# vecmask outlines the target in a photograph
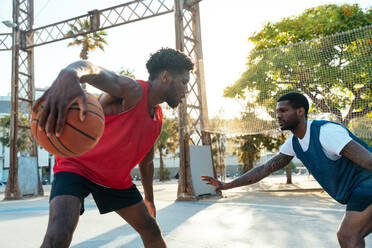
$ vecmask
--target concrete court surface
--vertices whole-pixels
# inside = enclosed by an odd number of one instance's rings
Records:
[[[225,191],[223,198],[210,198],[192,202],[176,202],[177,181],[173,180],[165,183],[155,183],[154,188],[155,199],[157,208],[157,219],[169,247],[186,248],[210,248],[271,247],[276,248],[301,247],[305,248],[338,247],[336,232],[343,215],[345,207],[332,200],[326,193],[322,192],[319,186],[312,178],[305,175],[293,177],[294,184],[289,186],[285,184],[285,176],[271,176],[254,185]],[[48,216],[48,197],[51,186],[44,186],[46,196],[15,201],[0,201],[0,248],[34,248],[40,246],[47,226]],[[117,248],[126,247],[130,248],[143,247],[142,243],[136,232],[115,213],[100,215],[95,206],[93,199],[89,196],[85,202],[86,212],[81,217],[71,245],[72,248]],[[366,247],[372,247],[372,234],[367,239]],[[138,184],[138,188],[142,191],[142,187]],[[0,200],[4,195],[0,193]]]

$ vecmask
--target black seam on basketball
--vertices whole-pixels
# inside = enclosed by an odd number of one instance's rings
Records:
[[[101,113],[103,111],[101,107],[100,107],[95,104],[88,102],[87,101],[87,105],[93,106],[94,107],[100,111]],[[75,103],[70,106],[71,107],[76,107],[80,106],[76,103]]]
[[[60,150],[61,148],[63,150],[65,155],[66,156],[70,156],[73,154],[76,155],[78,155],[71,151],[66,147],[58,141],[58,137],[54,135],[53,136],[52,134],[51,139],[55,146],[56,145],[57,147],[57,144]],[[69,152],[72,153],[72,154],[69,154]],[[62,148],[66,149],[64,150]],[[63,146],[60,146],[61,145]],[[69,155],[66,155],[67,154]]]
[[[98,112],[103,114],[104,115],[102,107],[96,105],[92,103],[87,102],[89,103],[87,104],[93,106],[97,111],[98,109]]]
[[[77,105],[74,104],[70,106],[69,109],[73,109],[76,110],[76,109],[80,110],[80,107]],[[95,108],[99,110],[99,112],[103,112],[103,110],[95,105],[90,103],[87,104],[95,107]],[[88,110],[90,110],[89,107]],[[93,111],[92,109],[91,111]]]
[[[88,102],[87,104],[92,106],[99,110],[101,113],[103,111],[101,107],[97,106],[96,104],[90,103]]]
[[[87,110],[87,112],[89,112],[97,116],[101,119],[104,120],[104,118],[98,113],[91,110]],[[69,110],[80,110],[80,108],[70,107]]]
[[[90,139],[94,140],[95,141],[97,140],[93,137],[89,135],[77,128],[72,125],[66,121],[65,120],[65,124],[66,124],[75,130],[84,135]]]
[[[49,137],[47,135],[47,137],[49,141],[58,152],[59,152],[64,156],[68,156],[68,155],[59,150],[57,147]]]
[[[72,151],[64,145],[60,139],[61,138],[56,137],[56,139],[66,150],[75,155],[79,155],[78,154]]]

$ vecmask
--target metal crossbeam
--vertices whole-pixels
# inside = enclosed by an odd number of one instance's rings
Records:
[[[26,48],[34,47],[75,37],[81,35],[122,25],[169,13],[173,11],[173,0],[137,0],[131,2],[108,8],[101,10],[97,10],[91,11],[87,14],[52,24],[33,29],[27,32],[26,37],[27,41]],[[91,24],[91,30],[78,32],[73,35],[68,34],[72,27],[76,26],[78,22],[83,23],[87,20],[90,20]],[[35,39],[31,39],[33,33]]]
[[[0,51],[2,51],[11,50],[12,48],[12,33],[1,33],[0,36]]]

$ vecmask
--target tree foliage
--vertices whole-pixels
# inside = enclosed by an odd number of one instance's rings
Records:
[[[254,167],[255,163],[261,159],[261,150],[272,151],[277,150],[284,143],[285,139],[284,134],[280,134],[276,137],[270,134],[256,134],[254,135],[245,135],[237,137],[236,141],[235,141],[238,146],[236,150],[239,160],[242,164],[242,174],[248,171]]]
[[[0,142],[4,145],[2,146],[10,147],[10,120],[11,116],[9,115],[5,115],[0,118]],[[19,129],[18,130],[17,145],[18,151],[23,152],[29,151],[30,153],[31,141],[30,133],[27,129],[21,128]],[[25,126],[29,125],[27,118],[25,116],[21,116],[19,121],[21,125]]]
[[[262,151],[266,151],[270,152],[278,149],[284,143],[286,138],[283,133],[276,134],[266,133],[258,133],[251,135],[241,135],[237,137],[234,141],[235,145],[235,153],[238,157],[238,161],[242,163],[242,173],[246,172],[253,168],[256,162],[260,160]],[[246,112],[242,114],[241,121],[245,122],[252,121],[256,121],[257,118],[252,108],[249,108]],[[269,121],[261,120],[262,124],[265,125],[265,122],[269,123]]]
[[[350,120],[372,114],[372,48],[371,27],[360,29],[354,32],[343,32],[369,25],[372,21],[372,7],[364,12],[358,5],[349,5],[345,4],[340,6],[330,4],[308,9],[298,16],[285,18],[275,23],[268,23],[258,32],[253,34],[249,39],[255,46],[248,57],[247,68],[238,81],[225,89],[224,95],[228,97],[244,97],[247,91],[256,93],[256,105],[264,106],[269,114],[274,118],[276,101],[284,92],[292,91],[304,93],[312,100],[312,112],[331,113],[336,120],[347,126]],[[341,32],[345,33],[323,38]]]
[[[162,129],[156,142],[155,145],[156,150],[159,152],[160,160],[159,177],[160,181],[164,181],[170,178],[166,178],[164,165],[163,158],[171,154],[175,154],[178,147],[178,123],[177,119],[173,118],[171,118],[163,117],[162,128]]]
[[[80,58],[84,60],[87,60],[89,51],[92,51],[98,48],[104,51],[104,44],[107,44],[107,41],[105,40],[105,36],[107,36],[106,32],[102,31],[92,32],[94,33],[88,33],[75,37],[73,41],[68,44],[68,46],[73,46],[77,45],[78,46],[82,45],[82,49],[80,54]],[[91,28],[90,22],[87,18],[86,20],[82,22],[83,21],[78,20],[76,25],[70,25],[71,29],[69,32],[67,32],[66,36],[70,36],[72,37],[80,33],[90,32]]]

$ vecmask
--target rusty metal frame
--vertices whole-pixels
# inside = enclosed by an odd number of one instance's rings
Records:
[[[12,48],[12,33],[0,33],[0,51],[4,51],[11,50]]]
[[[10,133],[10,162],[8,180],[5,195],[5,199],[18,199],[22,197],[18,186],[18,160],[17,156],[18,152],[17,142],[18,136],[18,131],[21,129],[29,129],[29,138],[31,141],[31,146],[28,152],[33,156],[37,156],[37,147],[35,142],[32,137],[30,130],[30,126],[21,125],[20,118],[24,116],[30,121],[31,119],[31,111],[22,112],[22,108],[19,107],[25,104],[29,111],[34,101],[34,53],[33,48],[25,48],[25,30],[29,30],[32,29],[33,21],[33,0],[13,0],[13,23],[16,25],[13,27],[12,38],[12,67],[11,108]],[[42,188],[39,179],[39,194],[43,194]]]
[[[179,180],[177,196],[177,200],[196,200],[197,198],[194,191],[191,177],[190,162],[189,145],[209,145],[211,144],[209,135],[203,132],[208,120],[208,116],[204,75],[204,69],[202,48],[199,1],[186,1],[180,0],[175,2],[175,15],[176,37],[176,48],[183,51],[186,54],[191,57],[195,65],[194,71],[190,74],[189,91],[185,102],[181,104],[179,108],[180,158],[180,165]]]

